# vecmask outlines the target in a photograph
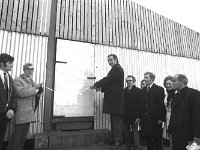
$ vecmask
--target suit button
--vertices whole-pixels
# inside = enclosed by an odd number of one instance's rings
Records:
[[[145,104],[145,107],[148,107],[148,104]]]
[[[147,116],[147,113],[145,113],[145,116]]]

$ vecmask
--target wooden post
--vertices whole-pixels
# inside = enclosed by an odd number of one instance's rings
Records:
[[[45,86],[50,88],[53,89],[54,87],[54,81],[55,69],[56,51],[56,41],[57,41],[55,37],[56,29],[56,23],[57,5],[57,0],[52,0],[51,9],[50,25],[49,29],[49,33],[47,49],[47,56],[46,75],[46,84]],[[43,128],[44,132],[50,132],[52,129],[52,119],[53,103],[53,99],[54,93],[51,91],[46,89],[45,91],[44,110]]]

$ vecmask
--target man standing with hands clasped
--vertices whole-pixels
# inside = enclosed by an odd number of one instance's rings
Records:
[[[188,80],[186,76],[181,74],[178,74],[174,76],[173,81],[173,88],[177,90],[177,92],[173,100],[172,101],[172,108],[170,120],[168,130],[172,137],[172,146],[173,150],[186,150],[186,146],[188,145],[188,142],[194,139],[199,139],[200,137],[200,92],[197,90],[187,87]]]
[[[146,145],[148,150],[162,150],[162,144],[161,142],[163,129],[162,128],[163,121],[164,123],[166,119],[166,109],[164,103],[164,96],[165,96],[164,92],[164,88],[161,87],[153,83],[155,78],[154,74],[150,72],[146,72],[144,75],[144,78],[146,85],[141,91],[141,111],[140,115],[141,119],[141,129],[145,139]]]
[[[91,89],[97,89],[95,90],[101,89],[102,92],[104,92],[103,107],[103,113],[108,114],[110,114],[111,126],[111,131],[113,135],[114,141],[114,145],[110,148],[115,148],[120,146],[122,144],[123,140],[123,126],[122,115],[124,112],[124,106],[125,108],[124,99],[124,72],[122,68],[118,63],[118,59],[116,55],[115,54],[111,54],[107,56],[107,59],[110,66],[112,67],[107,76],[102,79],[94,84],[95,85],[90,86]]]
[[[9,74],[8,72],[12,70],[14,58],[11,56],[5,53],[1,53],[3,54],[0,54],[0,148],[1,150],[4,141],[4,137],[7,129],[7,125],[10,119],[11,120],[13,117],[14,113],[16,110],[16,97],[15,90],[13,84],[13,80]]]

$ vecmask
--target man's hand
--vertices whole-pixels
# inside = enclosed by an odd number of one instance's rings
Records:
[[[94,84],[90,86],[90,89],[95,89],[95,84]]]
[[[135,124],[137,124],[141,121],[139,120],[141,119],[137,118],[136,117]]]
[[[14,111],[11,109],[7,111],[6,116],[9,120],[10,119],[14,116]]]
[[[163,122],[164,121],[158,120],[158,124],[162,124]]]

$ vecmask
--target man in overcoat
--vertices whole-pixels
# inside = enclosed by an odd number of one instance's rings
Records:
[[[17,96],[18,94],[17,103],[17,107],[18,105],[17,111],[15,116],[15,120],[14,131],[9,141],[7,150],[14,150],[14,149],[18,150],[22,150],[28,133],[29,127],[31,122],[35,122],[36,121],[35,108],[35,100],[36,96],[41,88],[42,88],[40,84],[36,84],[33,80],[32,77],[34,69],[32,63],[26,63],[25,65],[24,63],[23,70],[25,72],[18,77],[14,79],[14,86],[16,90]]]
[[[161,87],[153,83],[155,78],[154,74],[150,72],[146,72],[144,75],[144,78],[146,85],[141,91],[141,97],[140,95],[141,104],[140,111],[141,125],[141,129],[145,139],[146,145],[148,150],[162,150],[162,145],[161,141],[162,137],[162,125],[165,121],[166,117],[166,111],[164,103],[164,96],[165,96],[164,92],[164,88]]]
[[[3,54],[0,54],[0,148],[1,150],[4,141],[4,137],[6,132],[8,123],[13,117],[16,110],[17,105],[16,102],[16,97],[15,90],[13,84],[13,80],[9,74],[8,72],[12,70],[14,58],[11,56],[5,53],[1,53]]]
[[[173,150],[186,150],[186,145],[187,147],[188,142],[196,138],[200,138],[200,92],[194,89],[187,87],[188,80],[186,76],[181,74],[178,74],[174,76],[173,81],[173,86],[177,91],[176,95],[172,101],[172,109],[170,121],[168,129],[172,137],[172,144]]]
[[[131,148],[138,148],[139,146],[139,136],[137,127],[138,124],[136,120],[138,120],[139,116],[139,101],[140,89],[135,86],[135,84],[136,80],[134,76],[130,75],[128,75],[126,79],[126,82],[127,86],[124,90],[125,100],[125,113],[123,116],[124,134],[125,140],[125,144],[127,148],[127,150],[131,150]]]
[[[112,67],[107,76],[95,83],[95,84],[89,87],[92,89],[101,89],[102,92],[104,92],[103,107],[103,113],[108,114],[110,114],[111,126],[111,132],[113,133],[114,141],[114,146],[118,147],[122,144],[123,140],[123,128],[122,115],[124,112],[124,72],[122,68],[118,63],[118,59],[116,55],[115,54],[111,54],[107,56],[107,59],[110,66]]]

